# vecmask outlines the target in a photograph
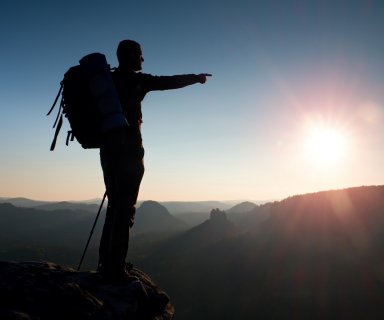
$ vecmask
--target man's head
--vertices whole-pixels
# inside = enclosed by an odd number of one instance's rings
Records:
[[[142,56],[141,45],[135,41],[131,40],[122,40],[119,44],[117,50],[117,57],[119,62],[119,66],[125,68],[130,69],[133,71],[140,71],[142,68],[142,63],[144,60]]]

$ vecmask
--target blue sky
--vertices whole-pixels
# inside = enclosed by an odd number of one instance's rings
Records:
[[[103,52],[112,66],[116,66],[115,49],[121,39],[134,39],[141,43],[145,59],[143,72],[161,75],[208,72],[214,75],[205,85],[195,85],[184,89],[149,93],[143,102],[145,159],[146,170],[139,198],[158,200],[226,200],[239,199],[260,200],[279,199],[292,195],[322,190],[383,183],[384,109],[384,73],[382,32],[384,24],[384,3],[380,1],[301,1],[297,0],[209,1],[85,1],[3,1],[0,6],[1,71],[0,82],[0,148],[1,152],[0,181],[0,196],[22,196],[44,200],[77,200],[100,197],[104,188],[97,150],[84,150],[76,143],[65,147],[66,128],[62,129],[55,152],[49,152],[54,117],[44,117],[56,94],[65,71],[83,56],[92,52]]]

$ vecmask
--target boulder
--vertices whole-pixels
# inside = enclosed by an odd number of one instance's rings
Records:
[[[51,262],[1,262],[0,264],[0,319],[7,320],[69,320],[120,320],[124,319],[137,320],[169,320],[173,318],[174,310],[166,293],[156,286],[147,274],[137,269],[133,268],[130,272],[132,276],[132,281],[114,284],[106,282],[96,271],[79,272],[71,268],[62,266]]]

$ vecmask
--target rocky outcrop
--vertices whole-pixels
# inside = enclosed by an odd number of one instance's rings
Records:
[[[129,319],[134,320],[169,320],[173,318],[174,310],[167,295],[152,282],[148,275],[139,270],[134,268],[130,272],[133,277],[132,281],[118,284],[106,283],[97,272],[78,272],[71,268],[65,267],[49,262],[0,262],[0,319],[5,320],[109,320]]]
[[[226,211],[222,211],[217,208],[216,209],[212,209],[210,213],[210,220],[217,222],[220,221],[227,221]]]

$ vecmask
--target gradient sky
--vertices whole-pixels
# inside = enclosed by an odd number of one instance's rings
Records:
[[[146,171],[139,197],[144,200],[270,200],[315,191],[365,185],[384,184],[384,61],[383,57],[384,1],[337,0],[327,1],[274,0],[114,1],[20,1],[7,0],[0,3],[0,110],[0,197],[22,196],[42,200],[81,200],[103,196],[104,188],[97,150],[84,150],[76,143],[65,146],[66,128],[62,129],[55,152],[48,151],[54,132],[52,126],[55,116],[45,117],[53,101],[64,73],[83,56],[92,52],[103,52],[112,66],[116,66],[115,50],[120,39],[133,39],[141,43],[145,60],[143,72],[161,75],[208,72],[214,75],[205,85],[198,84],[184,89],[149,93],[143,102],[145,158]]]

